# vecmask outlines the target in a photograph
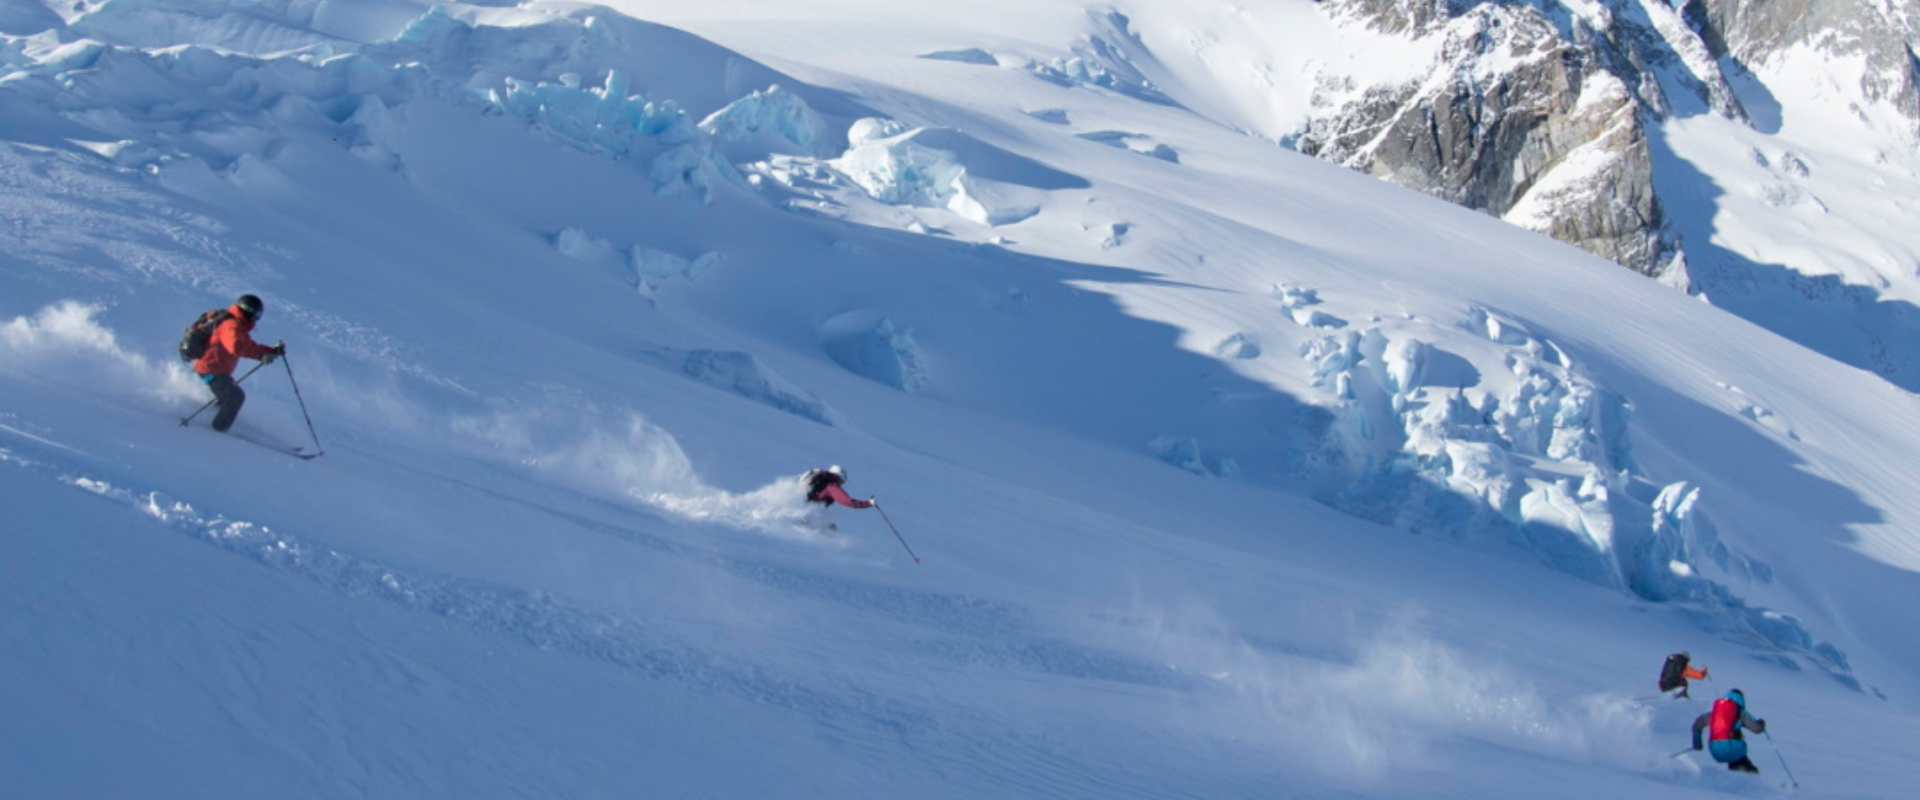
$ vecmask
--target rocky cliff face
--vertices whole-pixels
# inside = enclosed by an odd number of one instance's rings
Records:
[[[1358,101],[1324,105],[1298,143],[1299,149],[1546,233],[1650,275],[1679,277],[1681,248],[1653,188],[1652,159],[1645,124],[1673,107],[1667,92],[1677,88],[1725,115],[1744,114],[1718,71],[1692,68],[1710,64],[1704,44],[1688,40],[1696,59],[1679,54],[1669,38],[1685,31],[1675,15],[1665,29],[1631,0],[1603,3],[1598,14],[1581,17],[1552,2],[1331,0],[1322,6],[1341,21],[1414,37],[1442,37],[1441,58],[1425,82],[1371,89]]]
[[[1908,43],[1920,37],[1920,17],[1910,1],[1887,8],[1861,0],[1681,0],[1672,7],[1650,0],[1599,0],[1591,5],[1539,0],[1326,0],[1321,6],[1335,19],[1409,37],[1442,37],[1441,58],[1425,82],[1371,88],[1361,100],[1326,102],[1297,143],[1300,149],[1460,204],[1500,215],[1548,234],[1648,274],[1669,273],[1682,249],[1654,192],[1646,126],[1670,118],[1678,107],[1701,107],[1732,119],[1747,120],[1725,73],[1768,61],[1792,47],[1813,48],[1835,58],[1858,57],[1867,61],[1860,92],[1865,100],[1891,102],[1920,121],[1920,66]],[[1565,166],[1581,170],[1584,187],[1545,178]]]

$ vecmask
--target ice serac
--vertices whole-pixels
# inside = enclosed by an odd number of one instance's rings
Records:
[[[1314,332],[1300,350],[1325,401],[1300,421],[1301,436],[1286,462],[1319,500],[1339,510],[1411,533],[1497,547],[1516,546],[1556,570],[1653,602],[1680,603],[1712,612],[1719,624],[1783,662],[1801,659],[1856,687],[1846,653],[1818,639],[1797,619],[1758,605],[1740,592],[1772,581],[1772,569],[1721,541],[1698,487],[1649,473],[1633,452],[1634,401],[1596,381],[1570,352],[1533,324],[1497,309],[1472,306],[1457,323],[1471,338],[1454,337],[1428,320],[1402,319],[1341,328],[1309,327],[1296,312],[1295,321]],[[1170,438],[1154,442],[1155,456],[1196,474],[1211,474],[1196,444]],[[1285,309],[1296,311],[1319,302],[1318,291],[1285,285],[1271,294]]]
[[[714,138],[728,155],[736,160],[764,158],[774,153],[810,156],[826,156],[831,145],[826,124],[804,100],[776,85],[737,100],[703,120],[698,127]]]
[[[877,202],[946,209],[963,218],[982,225],[998,226],[1016,223],[1038,214],[1049,190],[1087,187],[1084,180],[986,143],[957,130],[942,128],[907,128],[894,121],[871,118],[858,121],[848,134],[852,147],[831,165]]]
[[[858,310],[836,316],[821,326],[819,333],[823,348],[834,361],[849,371],[879,383],[904,391],[914,391],[929,385],[931,377],[911,329],[897,327],[893,320],[873,310]]]

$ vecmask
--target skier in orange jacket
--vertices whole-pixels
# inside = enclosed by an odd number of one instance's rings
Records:
[[[269,363],[286,352],[283,342],[270,347],[256,343],[250,333],[265,311],[263,302],[255,295],[243,294],[226,310],[227,318],[219,322],[209,339],[206,351],[193,363],[193,369],[213,394],[219,409],[210,426],[215,430],[225,432],[232,425],[245,401],[246,395],[231,376],[241,357]]]

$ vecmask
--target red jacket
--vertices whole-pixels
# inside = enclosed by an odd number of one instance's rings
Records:
[[[870,502],[854,499],[847,495],[838,483],[830,483],[821,491],[822,495],[842,505],[858,509],[868,508],[872,506]]]
[[[274,349],[255,342],[249,335],[255,324],[244,315],[236,304],[227,310],[229,318],[221,322],[209,339],[208,347],[201,357],[194,362],[194,370],[201,375],[231,374],[237,366],[240,356],[260,360]]]

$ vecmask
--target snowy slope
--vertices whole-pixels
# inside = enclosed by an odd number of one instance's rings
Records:
[[[11,8],[0,26],[0,482],[6,635],[2,786],[8,796],[745,796],[1084,797],[1703,795],[1757,788],[1674,752],[1703,704],[1645,703],[1660,657],[1684,646],[1715,671],[1697,695],[1744,687],[1804,786],[1825,796],[1897,797],[1916,769],[1896,743],[1914,722],[1920,648],[1904,615],[1918,589],[1912,395],[1568,247],[1287,152],[1168,101],[1165,87],[1090,42],[1115,35],[1114,18],[1069,4],[529,4],[522,8],[370,1],[121,3]],[[245,433],[327,450],[310,462],[174,423],[205,400],[169,350],[186,319],[245,290],[268,299],[260,337],[288,342],[291,358],[250,378]],[[920,565],[872,512],[837,509],[838,535],[799,529],[794,474],[832,461],[850,466],[856,495],[879,494]]]

